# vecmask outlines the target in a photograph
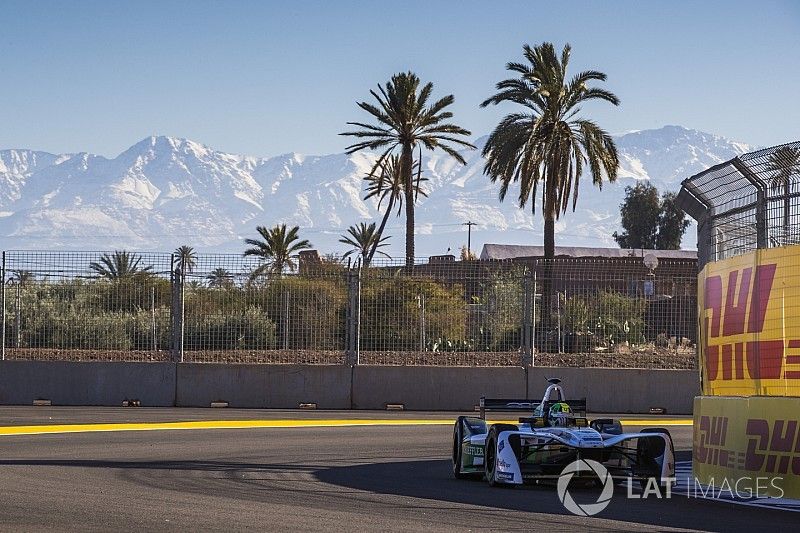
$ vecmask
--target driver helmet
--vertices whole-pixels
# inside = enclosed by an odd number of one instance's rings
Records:
[[[550,426],[555,427],[566,427],[574,425],[575,417],[569,405],[564,402],[559,402],[551,405],[548,415],[548,421]]]

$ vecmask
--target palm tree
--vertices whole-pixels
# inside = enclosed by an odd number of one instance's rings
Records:
[[[178,261],[178,265],[180,266],[183,277],[188,273],[192,273],[196,265],[196,253],[192,247],[187,245],[182,245],[173,252]]]
[[[287,231],[286,223],[270,228],[257,225],[256,229],[263,240],[245,238],[245,243],[253,247],[244,251],[244,256],[255,256],[261,258],[264,262],[253,271],[250,277],[254,279],[267,272],[274,273],[280,275],[287,266],[291,270],[295,270],[296,265],[292,258],[299,251],[312,248],[309,240],[300,240],[298,235],[299,227],[295,226]]]
[[[13,270],[10,277],[9,281],[18,285],[23,286],[35,280],[35,276],[33,272],[29,270]]]
[[[377,174],[373,173],[366,176],[365,180],[367,184],[364,200],[372,198],[378,198],[378,210],[386,199],[387,204],[386,209],[377,233],[377,237],[368,255],[365,265],[370,264],[377,249],[377,245],[381,242],[387,221],[395,205],[397,206],[397,213],[399,217],[402,209],[404,194],[404,185],[399,156],[390,154],[382,163]],[[427,197],[427,193],[422,187],[423,182],[428,181],[428,177],[423,177],[421,173],[421,157],[412,165],[416,170],[416,178],[414,182],[414,200],[416,201],[420,196]]]
[[[554,231],[555,221],[566,212],[571,201],[573,211],[577,203],[580,177],[587,166],[594,184],[601,189],[605,178],[613,182],[617,177],[618,155],[613,139],[593,121],[579,117],[580,105],[597,99],[619,106],[619,98],[607,90],[588,86],[591,81],[606,81],[606,74],[594,70],[582,71],[568,80],[567,71],[571,49],[569,45],[564,46],[559,58],[552,43],[546,42],[533,47],[523,46],[526,63],[510,62],[506,68],[518,76],[499,82],[496,86],[498,92],[483,102],[480,107],[508,102],[523,106],[522,110],[504,117],[489,137],[482,153],[486,160],[483,172],[494,182],[500,182],[499,200],[504,200],[512,183],[519,183],[518,205],[524,209],[529,201],[534,214],[537,193],[540,189],[544,222],[544,247],[545,271],[543,291],[544,324],[549,327],[550,289],[555,244]]]
[[[789,245],[788,238],[790,230],[791,193],[792,183],[792,177],[800,174],[800,148],[794,148],[787,145],[776,150],[770,155],[767,163],[766,170],[773,173],[772,177],[768,180],[770,187],[773,192],[783,189],[784,202],[783,211],[783,245]]]
[[[385,242],[391,237],[381,237],[376,231],[376,223],[373,222],[368,225],[362,222],[357,225],[350,226],[347,231],[347,234],[342,236],[339,242],[349,245],[353,248],[344,254],[342,258],[346,258],[354,253],[358,252],[361,257],[363,267],[369,266],[373,250],[389,245]],[[379,253],[386,257],[391,257],[384,252],[378,250]]]
[[[221,288],[228,287],[233,284],[233,274],[226,269],[221,267],[218,267],[211,271],[211,272],[206,278],[210,287]]]
[[[347,147],[347,154],[362,150],[382,150],[369,175],[374,175],[389,155],[400,150],[400,173],[403,178],[406,216],[406,267],[413,268],[415,252],[414,247],[413,152],[415,147],[420,146],[428,150],[441,149],[465,165],[465,160],[452,145],[469,148],[475,147],[458,136],[470,136],[470,132],[454,124],[443,122],[453,117],[452,113],[443,110],[454,102],[453,94],[427,105],[433,89],[433,83],[427,83],[420,90],[420,79],[412,72],[395,74],[384,87],[378,85],[378,92],[371,90],[371,94],[377,102],[377,106],[364,101],[358,103],[359,107],[370,114],[377,121],[377,125],[358,122],[347,122],[361,129],[340,134],[355,137],[362,140]]]
[[[152,266],[140,267],[141,257],[136,254],[121,250],[123,251],[116,251],[112,254],[104,253],[100,258],[99,262],[90,262],[89,269],[97,273],[99,277],[105,278],[111,280],[120,280],[142,275],[150,274]]]

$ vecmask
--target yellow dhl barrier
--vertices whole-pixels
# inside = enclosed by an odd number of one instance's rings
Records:
[[[800,396],[800,245],[780,248],[766,249],[708,264],[699,275],[698,298],[700,325],[700,360],[703,377],[703,393],[709,395],[731,395]]]
[[[694,409],[693,468],[696,479],[702,484],[717,487],[727,487],[740,493],[749,489],[761,496],[800,498],[800,398],[703,396],[695,398]]]

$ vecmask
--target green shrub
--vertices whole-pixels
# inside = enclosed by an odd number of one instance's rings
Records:
[[[477,299],[482,308],[483,315],[477,337],[482,348],[493,351],[513,351],[519,349],[521,342],[521,336],[523,317],[523,305],[524,287],[520,272],[496,274],[491,280],[482,286],[482,295]]]
[[[375,350],[419,350],[427,344],[427,339],[466,339],[466,308],[461,287],[450,287],[432,280],[398,276],[389,278],[369,278],[362,284],[361,303],[361,349],[368,351]]]
[[[645,315],[647,308],[647,301],[641,298],[630,297],[615,291],[604,290],[590,296],[575,296],[567,299],[562,310],[562,325],[566,332],[571,335],[586,336],[590,335],[604,344],[615,344],[626,341],[633,343],[638,343],[644,341],[645,323]]]
[[[261,309],[255,306],[250,306],[242,311],[225,314],[213,314],[196,317],[186,321],[184,328],[184,350],[216,350],[249,349],[257,350],[272,349],[276,346],[276,326]]]

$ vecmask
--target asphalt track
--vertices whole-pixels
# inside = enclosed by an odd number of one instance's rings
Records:
[[[0,435],[0,524],[2,530],[282,530],[323,531],[495,530],[604,531],[637,530],[798,530],[799,514],[685,498],[628,500],[624,488],[619,488],[608,508],[595,518],[577,517],[565,511],[552,487],[493,489],[480,481],[456,481],[450,474],[451,413],[282,411],[201,409],[0,407],[0,433],[20,432]],[[670,425],[680,460],[689,458],[691,426]],[[30,433],[63,430],[60,425],[111,424],[102,428],[85,427],[74,433]],[[187,423],[179,430],[162,424],[178,421]],[[591,488],[577,497],[596,498]],[[640,424],[643,417],[621,416]],[[652,425],[663,425],[670,421],[654,420]],[[232,425],[236,429],[212,429]]]

